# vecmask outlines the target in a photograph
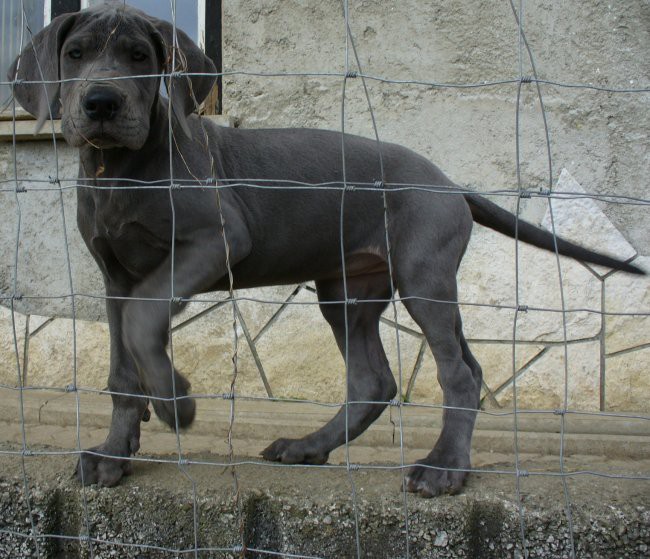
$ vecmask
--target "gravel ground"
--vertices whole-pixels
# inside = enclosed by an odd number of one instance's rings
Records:
[[[176,463],[137,462],[133,475],[117,488],[81,487],[69,477],[74,461],[72,457],[56,455],[26,457],[24,462],[29,486],[29,504],[26,499],[21,457],[0,453],[0,557],[114,557],[137,558],[275,556],[253,550],[274,551],[276,556],[357,557],[357,524],[361,557],[406,557],[405,501],[400,491],[399,472],[361,469],[352,473],[356,494],[356,519],[349,476],[343,470],[270,467],[256,464],[236,467],[239,495],[236,499],[231,471],[208,465],[188,465],[183,474]],[[524,558],[520,534],[523,528],[528,556],[544,558],[571,557],[572,543],[565,512],[562,482],[558,477],[532,475],[521,479],[521,517],[512,475],[473,474],[463,495],[427,500],[408,495],[408,544],[410,557]],[[647,558],[650,540],[650,488],[647,481],[576,475],[567,479],[572,508],[573,542],[577,558]],[[619,471],[647,475],[648,463],[641,461],[626,464],[581,457],[580,464],[601,472]],[[209,454],[192,459],[219,461],[225,458]],[[33,524],[36,533],[58,536],[29,538]],[[543,458],[535,458],[535,468],[545,467]],[[568,458],[566,466],[569,471],[576,465]],[[548,462],[548,471],[558,467]],[[240,550],[244,541],[249,551]],[[198,546],[199,553],[188,552]]]

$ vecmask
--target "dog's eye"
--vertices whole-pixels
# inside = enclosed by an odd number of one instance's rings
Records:
[[[132,52],[131,56],[133,61],[139,62],[144,61],[147,57],[147,56],[144,52],[139,50],[136,50]]]
[[[79,48],[74,48],[69,51],[68,52],[68,56],[73,59],[77,60],[82,58],[82,52]]]

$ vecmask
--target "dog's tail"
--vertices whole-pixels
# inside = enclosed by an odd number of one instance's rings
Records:
[[[646,272],[631,264],[611,257],[606,256],[574,244],[558,237],[554,238],[553,234],[520,219],[518,220],[515,215],[486,199],[476,194],[468,193],[465,198],[470,208],[474,221],[489,228],[513,238],[517,235],[518,239],[526,243],[552,252],[556,251],[556,242],[559,254],[578,260],[600,265],[634,274],[645,275]]]

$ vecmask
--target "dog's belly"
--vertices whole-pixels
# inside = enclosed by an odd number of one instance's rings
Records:
[[[311,259],[296,259],[294,254],[279,255],[274,266],[267,266],[263,263],[254,259],[246,259],[232,268],[233,287],[237,289],[260,287],[274,285],[283,285],[301,283],[309,281],[334,280],[342,278],[344,271],[347,278],[383,273],[388,274],[388,265],[384,257],[374,252],[364,251],[346,255],[344,267],[339,254],[320,255]],[[228,290],[230,279],[226,276],[221,278],[214,288],[218,290]]]

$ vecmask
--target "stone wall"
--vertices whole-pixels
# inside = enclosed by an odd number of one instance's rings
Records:
[[[560,258],[566,313],[566,347],[561,313],[533,309],[562,309],[556,257],[528,247],[519,247],[519,302],[530,310],[518,315],[514,360],[515,242],[477,226],[460,272],[460,296],[466,333],[485,371],[484,406],[512,406],[514,378],[519,407],[561,408],[566,395],[570,408],[650,411],[648,317],[650,306],[648,279],[594,269]],[[15,313],[0,308],[0,384],[18,384],[17,356],[22,365],[26,333],[28,340],[27,385],[62,386],[72,383],[75,366],[79,385],[104,388],[108,357],[107,327],[102,323],[101,278],[75,230],[73,189],[63,191],[69,251],[77,321],[66,318],[71,312],[70,288],[59,191],[46,181],[57,174],[64,179],[77,176],[74,151],[46,142],[21,142],[16,153],[19,176],[46,182],[23,182],[30,190],[15,197],[12,182],[2,182],[0,209],[0,287],[3,296],[17,292],[25,297],[14,302]],[[345,70],[345,37],[340,1],[298,2],[242,0],[224,3],[224,112],[244,127],[305,126],[341,129],[342,78],[325,74]],[[388,2],[351,2],[351,29],[365,75],[458,85],[518,77],[517,27],[507,2],[492,0],[434,3],[420,1]],[[484,191],[516,187],[515,142],[516,84],[464,89],[366,81],[380,139],[408,145],[436,162],[454,181]],[[649,158],[649,93],[614,93],[546,84],[542,86],[553,155],[553,188],[562,191],[645,198]],[[340,401],[344,393],[344,368],[329,330],[315,306],[290,303],[317,302],[310,285],[241,292],[237,384],[242,393],[265,394],[262,372],[275,396]],[[637,1],[606,3],[585,0],[579,3],[538,2],[525,4],[524,26],[540,77],[553,81],[619,88],[648,87],[650,7]],[[650,270],[647,206],[571,198],[551,202],[556,231],[572,240],[636,262]],[[189,321],[214,303],[193,303],[176,322],[173,357],[191,379],[195,393],[229,391],[233,348],[232,308],[228,304]],[[412,401],[441,402],[433,361],[417,328],[398,306],[400,361],[397,357],[397,339],[390,308],[382,332],[395,374],[401,366],[402,394]],[[522,185],[532,191],[549,185],[544,132],[534,85],[523,85],[520,124]],[[346,82],[345,131],[373,136],[372,124],[361,79]],[[534,198],[521,201],[521,216],[550,228],[548,200]],[[13,178],[12,144],[0,143],[0,179]],[[515,199],[499,196],[491,199],[512,209]],[[308,73],[312,75],[268,77],[264,73]],[[20,216],[19,252],[14,258]],[[531,75],[530,64],[524,59],[524,75]],[[203,297],[215,301],[224,295]]]

